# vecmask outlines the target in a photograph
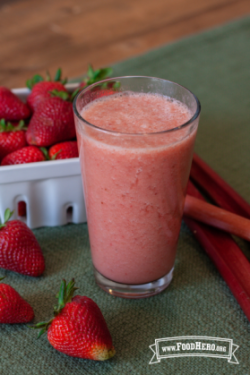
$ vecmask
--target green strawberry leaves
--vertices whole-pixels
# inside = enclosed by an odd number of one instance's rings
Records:
[[[85,82],[89,85],[93,83],[97,82],[104,79],[112,74],[112,68],[109,67],[95,70],[93,69],[92,65],[89,65],[87,73],[87,78],[86,76]]]
[[[70,101],[71,99],[71,97],[69,93],[64,91],[59,91],[55,89],[51,91],[50,90],[50,95],[53,97],[59,97],[64,100],[66,101]]]
[[[1,119],[0,122],[0,132],[7,132],[12,130],[12,128],[14,128],[12,124],[9,122],[6,123],[5,119]]]
[[[32,90],[33,86],[38,83],[44,81],[43,77],[41,75],[38,74],[34,75],[30,80],[29,78],[26,82],[26,86],[31,90]]]
[[[0,220],[0,229],[6,226],[7,221],[10,219],[14,212],[15,211],[11,211],[8,207],[5,211],[4,216],[4,221],[2,224]]]
[[[115,81],[113,84],[112,89],[117,90],[119,87],[120,89],[121,83],[119,81]]]
[[[56,73],[54,77],[54,81],[57,82],[61,82],[64,86],[67,82],[67,78],[63,79],[61,78],[62,72],[61,68],[59,68]]]
[[[79,92],[80,91],[83,89],[80,87],[78,87],[71,95],[71,100],[73,101],[76,96]]]
[[[50,160],[49,154],[47,149],[44,147],[40,147],[40,149],[42,152],[45,158],[45,160]]]
[[[94,70],[91,64],[88,67],[87,76],[82,80],[87,84],[84,88],[92,84],[102,80],[108,77],[112,74],[113,71],[111,67],[108,67]],[[72,94],[71,97],[72,101],[78,93],[82,90],[82,87],[78,87]],[[120,87],[120,83],[118,82],[114,82],[112,86],[112,88],[116,89]],[[107,87],[108,87],[108,83],[103,83],[102,87],[103,89]]]
[[[47,70],[46,74],[46,78],[44,79],[41,75],[37,74],[32,77],[32,78],[27,80],[26,82],[26,86],[31,90],[35,85],[36,84],[40,82],[47,81],[61,82],[64,86],[67,82],[67,78],[63,79],[61,78],[62,72],[61,68],[59,68],[56,72],[53,80],[52,80],[49,72]]]
[[[26,128],[24,120],[20,120],[17,126],[13,129],[14,131],[19,130],[27,130],[27,126]]]
[[[51,160],[56,160],[57,156],[62,152],[62,149],[61,149],[55,153],[51,158]]]
[[[39,333],[38,334],[37,339],[39,339],[48,329],[53,320],[53,318],[47,322],[43,322],[37,323],[37,324],[33,326],[29,326],[29,328],[34,329],[40,329]]]
[[[27,127],[25,127],[25,123],[24,120],[21,120],[18,124],[17,126],[14,126],[9,122],[6,123],[5,119],[1,119],[0,122],[0,133],[3,132],[7,132],[23,130],[27,130]]]
[[[74,292],[79,288],[75,288],[75,281],[73,278],[67,285],[65,279],[63,279],[63,280],[60,287],[59,293],[57,294],[58,300],[58,306],[55,306],[54,309],[54,316],[58,315],[62,309],[63,309],[66,304],[66,303],[71,302],[72,296],[73,298]]]
[[[55,82],[60,82],[61,80],[61,68],[59,68],[56,73],[54,79]]]
[[[14,212],[15,211],[11,211],[8,207],[5,211],[4,216],[4,223],[5,223],[10,219]]]
[[[54,317],[58,315],[68,302],[71,302],[74,293],[78,288],[75,287],[75,280],[73,279],[67,284],[65,279],[63,279],[58,293],[56,296],[58,299],[58,305],[54,307]],[[52,318],[47,322],[40,322],[33,326],[30,326],[30,328],[35,329],[40,329],[40,331],[37,338],[38,338],[44,333],[47,331],[54,318]]]

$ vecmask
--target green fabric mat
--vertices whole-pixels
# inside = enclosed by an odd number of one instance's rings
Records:
[[[37,279],[26,277],[9,272],[1,271],[1,276],[6,275],[6,282],[15,287],[34,308],[36,322],[50,318],[61,279],[75,277],[80,294],[84,294],[95,300],[101,308],[111,332],[117,353],[113,359],[102,363],[68,357],[54,350],[49,344],[45,335],[36,341],[36,331],[28,329],[25,325],[0,325],[0,374],[7,375],[116,374],[179,374],[235,374],[245,375],[250,374],[249,341],[250,325],[222,278],[186,226],[183,224],[179,241],[174,280],[167,290],[156,296],[142,300],[126,300],[109,296],[95,285],[90,258],[87,224],[38,229],[34,231],[43,249],[46,261],[46,270],[43,277]],[[196,151],[240,193],[249,201],[250,191],[250,87],[250,18],[246,18],[233,23],[152,51],[146,54],[118,64],[114,66],[114,75],[147,75],[160,77],[175,81],[191,89],[201,99],[202,111],[196,147]],[[232,339],[239,347],[236,354],[240,364],[229,364],[226,359],[190,357],[164,359],[159,363],[149,364],[153,354],[149,347],[159,338],[187,335],[212,336]],[[250,257],[250,245],[242,241],[240,245],[246,254]]]

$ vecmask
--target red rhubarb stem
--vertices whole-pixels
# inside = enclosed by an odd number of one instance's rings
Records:
[[[240,237],[250,242],[250,220],[244,217],[237,215],[217,206],[213,205],[195,197],[188,194],[185,199],[184,214],[185,215],[191,218],[219,229],[221,229],[229,233]]]
[[[213,262],[235,297],[250,322],[250,264],[238,246],[231,237],[231,236],[224,233],[219,230],[208,227],[206,225],[199,223],[194,220],[184,216],[184,220],[207,253]],[[188,194],[196,197],[200,199],[204,199],[192,183],[189,182],[188,187]]]
[[[184,220],[197,239],[203,247],[208,255],[215,265],[217,269],[225,281],[245,314],[250,322],[250,299],[245,289],[239,281],[228,265],[218,251],[218,242],[215,246],[211,241],[211,234],[213,233],[208,233],[209,229],[206,228],[204,224],[197,223],[192,219],[184,218]]]
[[[203,191],[207,193],[209,197],[221,207],[227,210],[244,217],[250,218],[250,204],[243,199],[230,185],[226,182],[207,164],[196,154],[194,154],[190,177]]]

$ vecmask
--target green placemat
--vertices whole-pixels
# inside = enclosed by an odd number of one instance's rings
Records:
[[[89,296],[97,302],[105,317],[111,332],[117,353],[114,358],[103,363],[71,358],[56,351],[49,344],[45,336],[36,341],[36,332],[30,330],[24,325],[0,325],[0,374],[6,375],[117,374],[179,374],[233,374],[250,375],[249,342],[249,323],[222,278],[186,226],[183,224],[179,241],[174,280],[168,289],[157,296],[142,300],[125,300],[107,295],[95,285],[90,258],[87,224],[51,228],[42,228],[34,231],[43,249],[46,261],[46,270],[43,277],[36,279],[26,277],[9,272],[1,271],[2,276],[6,274],[8,283],[17,289],[34,308],[37,322],[51,317],[52,307],[55,303],[55,294],[62,278],[68,279],[75,277],[80,293]],[[202,105],[202,113],[196,147],[196,151],[236,189],[248,200],[250,195],[250,146],[250,97],[249,93],[250,73],[250,17],[211,31],[185,39],[114,66],[114,75],[149,75],[170,79],[188,87],[199,97]],[[161,362],[149,365],[153,352],[148,348],[159,338],[166,338],[188,335],[221,337],[232,339],[239,347],[236,353],[239,364],[229,364],[226,359],[189,357],[163,359]],[[250,255],[249,244],[242,241],[240,245],[246,254]]]

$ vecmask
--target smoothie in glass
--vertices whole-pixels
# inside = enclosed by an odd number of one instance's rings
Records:
[[[125,91],[90,101],[81,110],[80,115],[86,124],[83,128],[76,118],[78,142],[84,188],[92,259],[95,270],[105,278],[116,283],[133,286],[150,283],[171,273],[173,269],[184,204],[185,192],[191,166],[192,156],[198,121],[189,126],[182,126],[190,121],[194,113],[186,104],[167,96],[153,93],[140,93]]]

